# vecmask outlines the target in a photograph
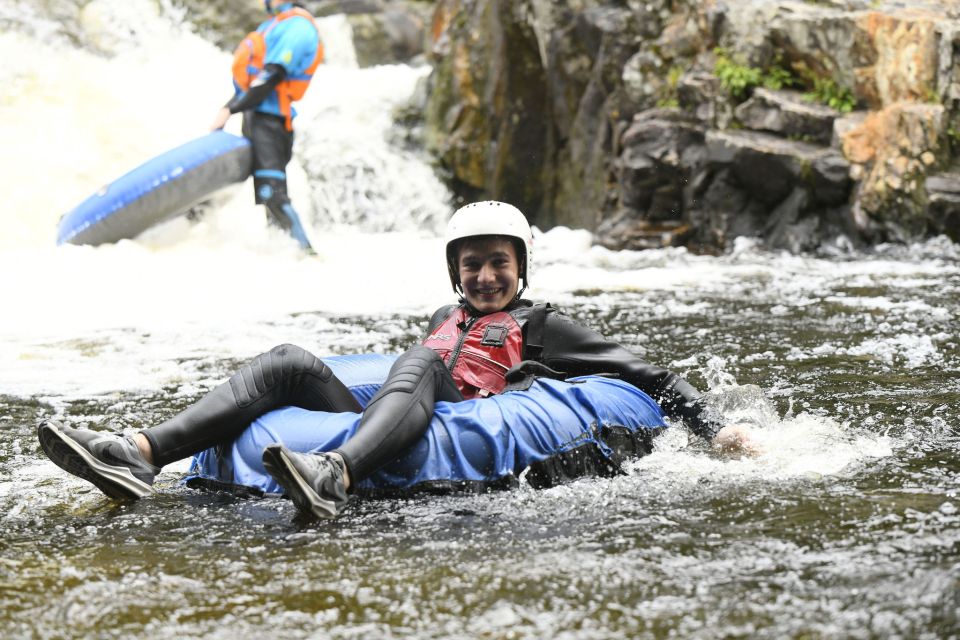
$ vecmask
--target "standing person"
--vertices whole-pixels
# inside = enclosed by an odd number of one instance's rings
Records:
[[[397,358],[384,384],[367,405],[355,434],[336,450],[326,453],[295,453],[279,443],[264,447],[262,463],[301,510],[322,518],[335,518],[348,502],[349,488],[407,451],[426,431],[437,401],[457,402],[504,392],[508,379],[562,372],[567,376],[614,374],[655,398],[668,416],[684,421],[693,432],[728,450],[751,449],[750,434],[741,426],[719,424],[706,413],[697,390],[675,373],[646,362],[596,332],[577,323],[547,305],[533,303],[520,297],[529,280],[532,235],[524,215],[512,205],[494,201],[469,204],[453,214],[447,229],[446,262],[453,290],[461,296],[458,304],[445,306],[434,312],[423,341]],[[42,448],[55,464],[91,482],[113,498],[137,498],[152,492],[151,485],[161,466],[237,438],[252,421],[271,410],[292,405],[314,410],[361,412],[357,401],[321,360],[297,346],[282,345],[258,357],[196,403],[164,423],[129,437],[68,428],[49,421],[39,425],[38,435]]]
[[[211,127],[212,131],[222,129],[231,115],[243,112],[243,135],[251,141],[253,156],[253,174],[256,203],[265,205],[268,221],[288,231],[306,251],[313,251],[298,214],[291,204],[287,191],[286,167],[292,158],[294,134],[293,123],[296,112],[291,103],[303,97],[318,65],[323,61],[324,51],[315,20],[301,3],[264,0],[266,11],[272,16],[244,39],[235,51],[233,67],[235,94],[218,112]]]

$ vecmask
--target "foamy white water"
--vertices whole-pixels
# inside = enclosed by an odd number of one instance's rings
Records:
[[[218,193],[199,222],[177,220],[130,240],[104,247],[54,247],[57,218],[102,185],[153,155],[204,133],[213,111],[229,96],[228,57],[181,27],[167,0],[2,1],[0,52],[9,63],[0,67],[0,174],[7,206],[0,210],[0,509],[0,620],[7,638],[57,637],[67,629],[82,637],[365,637],[460,638],[463,633],[580,639],[619,637],[952,637],[956,630],[958,569],[951,552],[960,542],[957,502],[957,308],[960,297],[960,250],[945,239],[848,256],[840,245],[831,259],[766,253],[743,238],[723,257],[694,256],[682,249],[617,253],[592,245],[590,234],[564,228],[536,234],[531,298],[552,300],[656,363],[671,367],[710,393],[710,404],[730,420],[754,426],[763,453],[756,458],[722,458],[682,428],[670,429],[654,441],[654,453],[625,463],[625,476],[585,479],[553,488],[358,504],[336,523],[303,524],[284,500],[243,500],[179,487],[187,460],[165,467],[152,498],[121,506],[47,460],[36,441],[36,422],[52,417],[73,425],[129,431],[160,422],[227,376],[237,363],[282,342],[295,342],[317,353],[391,352],[412,342],[427,312],[454,299],[445,276],[440,232],[451,197],[420,154],[393,144],[392,108],[404,101],[428,70],[404,65],[357,70],[345,21],[333,18],[321,21],[331,58],[303,106],[290,182],[295,202],[310,223],[320,256],[305,258],[285,234],[269,229],[247,183]]]
[[[32,18],[32,30],[0,33],[0,56],[19,63],[0,69],[0,84],[15,89],[0,102],[0,136],[14,152],[0,155],[7,205],[0,214],[0,294],[8,310],[0,316],[0,393],[48,398],[55,402],[124,389],[158,389],[171,384],[193,386],[183,358],[247,358],[285,340],[311,345],[318,327],[292,319],[299,311],[341,315],[424,315],[453,299],[443,264],[441,232],[452,199],[423,156],[392,143],[392,110],[407,101],[429,70],[402,65],[357,69],[348,23],[338,16],[320,21],[329,56],[300,107],[294,162],[289,167],[292,198],[311,230],[319,256],[305,258],[286,234],[267,227],[261,207],[254,205],[250,182],[218,192],[199,223],[180,218],[131,240],[100,247],[53,246],[58,218],[102,185],[165,150],[204,134],[215,111],[231,95],[230,56],[192,33],[168,7],[162,14],[149,0],[95,0],[82,11],[81,27],[92,49],[80,49],[61,39],[41,37],[49,28],[41,17]],[[944,335],[909,335],[902,327],[910,313],[950,318],[950,307],[871,296],[822,295],[841,287],[868,287],[879,281],[925,286],[956,270],[957,247],[942,240],[880,258],[850,262],[765,253],[744,239],[724,258],[696,256],[682,249],[614,252],[592,245],[590,233],[559,228],[536,234],[531,297],[565,305],[577,305],[586,291],[592,304],[602,306],[625,294],[674,291],[675,295],[633,298],[637,313],[648,319],[681,318],[710,320],[712,292],[769,299],[773,316],[823,304],[846,305],[876,331],[854,345],[844,341],[789,352],[790,360],[813,359],[826,352],[877,356],[892,367],[937,363]],[[868,438],[851,455],[812,462],[827,444],[807,437],[807,465],[784,458],[770,459],[760,473],[829,472],[885,445]],[[798,416],[785,424],[776,419],[759,426],[780,429],[779,434],[829,431],[841,438],[839,422]],[[711,376],[711,352],[663,364],[685,372],[700,371],[719,391],[737,384]],[[341,333],[332,349],[369,348],[366,341]],[[239,133],[240,117],[234,116],[227,129]],[[741,360],[764,359],[764,353],[744,353]],[[877,311],[897,322],[884,324]],[[673,457],[681,470],[687,458]]]

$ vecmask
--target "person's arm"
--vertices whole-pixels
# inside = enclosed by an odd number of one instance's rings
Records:
[[[210,129],[221,129],[232,114],[255,108],[268,97],[278,84],[286,78],[301,73],[313,59],[319,46],[319,35],[311,21],[299,17],[295,17],[276,25],[276,39],[271,42],[265,56],[263,69],[253,81],[246,92],[239,92],[219,110]]]
[[[263,69],[252,81],[246,92],[236,94],[225,106],[232,114],[255,108],[273,92],[275,88],[286,76],[286,71],[284,67],[278,64],[266,64]]]
[[[542,361],[550,367],[564,372],[570,376],[598,374],[614,374],[648,394],[658,402],[667,416],[680,419],[696,434],[713,442],[718,449],[727,451],[752,449],[749,437],[743,428],[733,425],[725,426],[707,412],[699,392],[679,375],[664,368],[647,363],[618,344],[607,339],[598,333],[557,313],[547,313]]]
[[[235,95],[219,110],[211,127],[212,130],[222,129],[232,114],[255,108],[268,97],[274,89],[286,76],[286,71],[283,66],[276,64],[267,64],[252,82],[247,92],[239,92]]]

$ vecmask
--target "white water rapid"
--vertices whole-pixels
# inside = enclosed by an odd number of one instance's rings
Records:
[[[325,349],[388,348],[380,338],[371,344],[348,332],[334,338],[337,344],[316,344],[315,324],[297,322],[297,312],[375,316],[422,316],[453,299],[443,264],[440,231],[453,203],[425,157],[390,144],[392,108],[405,102],[430,69],[403,65],[357,69],[347,22],[338,16],[320,20],[330,62],[321,67],[299,111],[295,157],[289,168],[292,199],[309,225],[319,256],[306,258],[284,233],[269,229],[247,183],[222,191],[198,223],[181,218],[131,240],[100,247],[54,246],[57,219],[105,183],[159,153],[205,133],[216,110],[230,96],[229,55],[200,38],[169,9],[162,12],[149,0],[94,0],[82,12],[83,48],[57,36],[49,15],[30,15],[26,2],[18,4],[23,28],[0,32],[0,58],[17,62],[0,68],[0,137],[5,149],[0,160],[5,205],[0,212],[0,393],[57,401],[130,389],[158,390],[174,385],[189,394],[200,375],[183,363],[219,358],[246,359],[281,342],[297,342],[323,355]],[[760,252],[746,240],[722,258],[695,256],[681,249],[615,253],[592,245],[588,233],[560,228],[536,235],[531,297],[571,305],[585,291],[594,307],[609,304],[611,294],[645,319],[680,318],[688,325],[710,325],[712,293],[770,298],[773,315],[806,306],[840,283],[883,281],[927,282],[942,270],[941,256],[956,257],[957,249],[947,241],[916,248],[905,260],[833,261]],[[805,428],[823,434],[823,443],[842,438],[840,421],[800,415],[795,447],[751,470],[775,474],[831,473],[858,459],[890,451],[882,439],[863,436],[843,448],[809,442]],[[937,339],[880,329],[869,341],[840,348],[882,353],[894,364],[932,363],[938,359]],[[885,299],[838,299],[835,304],[887,308],[891,314],[948,314],[950,310],[925,303],[915,307]],[[659,363],[711,381],[712,353]],[[678,454],[672,458],[682,476],[689,461]],[[745,362],[764,358],[763,351],[738,355]],[[816,358],[816,352],[797,350],[790,358]],[[238,133],[239,116],[227,128]]]

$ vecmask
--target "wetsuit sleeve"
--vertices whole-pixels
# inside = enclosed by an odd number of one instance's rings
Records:
[[[695,434],[711,440],[723,425],[706,416],[700,394],[693,386],[677,374],[666,369],[647,363],[620,345],[558,313],[547,313],[544,340],[543,363],[570,376],[598,374],[613,374],[635,386],[655,399],[669,417],[681,419]]]
[[[286,77],[286,71],[282,66],[268,63],[251,83],[248,91],[237,93],[226,105],[231,114],[249,110],[256,107],[273,92],[274,88]]]

